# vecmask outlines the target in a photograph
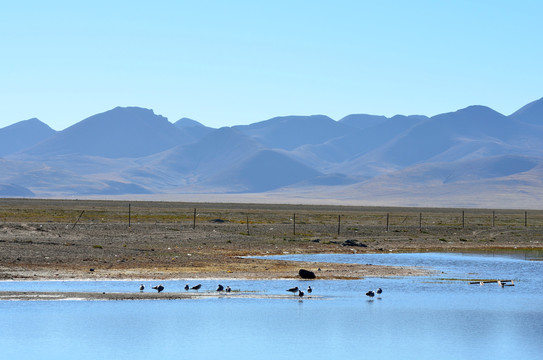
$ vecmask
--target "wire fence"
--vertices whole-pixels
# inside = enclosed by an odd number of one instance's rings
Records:
[[[187,204],[151,202],[137,202],[133,203],[84,201],[78,202],[53,202],[38,206],[34,203],[17,203],[18,207],[3,200],[0,204],[0,222],[14,221],[63,223],[82,226],[96,224],[125,224],[129,227],[145,224],[169,224],[181,230],[212,226],[219,230],[240,232],[251,235],[268,234],[274,230],[283,235],[304,236],[332,235],[345,236],[363,233],[386,232],[409,232],[413,231],[428,232],[449,229],[461,230],[543,228],[543,211],[539,210],[442,209],[391,208],[326,206],[269,205],[265,204]]]

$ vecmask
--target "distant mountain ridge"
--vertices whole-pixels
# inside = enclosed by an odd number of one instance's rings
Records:
[[[22,121],[0,129],[0,156],[3,156],[14,153],[35,145],[54,135],[56,131],[52,129],[47,125],[36,118],[33,118],[28,120]]]
[[[543,176],[543,99],[539,99],[506,116],[484,106],[477,105],[430,117],[418,115],[388,117],[365,114],[351,114],[337,121],[325,115],[297,116],[283,116],[253,123],[217,129],[208,127],[195,120],[183,118],[173,123],[149,109],[134,107],[119,107],[89,117],[59,132],[36,119],[25,120],[0,129],[0,196],[46,197],[143,195],[205,193],[226,194],[237,193],[272,194],[275,199],[305,198],[332,201],[354,201],[415,206],[430,206],[434,204],[478,206],[511,194],[519,204],[543,202],[542,180]]]
[[[112,158],[129,157],[141,157],[165,150],[183,142],[183,134],[164,117],[154,114],[152,110],[133,107],[127,108],[118,107],[109,111],[92,116],[67,128],[25,152],[31,156],[42,155],[51,156],[73,154],[97,156]]]

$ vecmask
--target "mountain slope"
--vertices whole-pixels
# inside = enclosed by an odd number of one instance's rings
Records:
[[[335,164],[339,164],[361,156],[374,149],[385,144],[400,134],[417,124],[429,118],[422,116],[407,116],[397,115],[393,117],[381,119],[375,125],[366,127],[359,125],[349,131],[346,135],[334,138],[322,144],[310,145],[301,146],[293,151],[293,155],[299,160],[304,162],[306,161],[312,166],[321,171],[332,170],[337,170]]]
[[[337,122],[326,116],[320,115],[315,115],[311,116],[294,116],[278,117],[249,125],[234,126],[234,128],[254,138],[267,147],[291,150],[302,145],[323,143],[333,138],[345,135],[352,131],[352,127]]]
[[[56,131],[52,129],[47,125],[36,118],[22,121],[0,129],[0,156],[5,156],[35,145],[54,135]]]
[[[511,118],[520,121],[537,125],[543,125],[543,98],[532,102],[526,105],[509,116]]]
[[[226,127],[215,130],[198,141],[191,144],[176,147],[155,156],[150,157],[146,164],[150,166],[166,170],[174,171],[180,174],[190,174],[194,176],[196,174],[202,177],[212,176],[218,172],[237,164],[251,156],[263,147],[257,142],[236,129]]]
[[[23,155],[29,157],[74,154],[98,156],[110,158],[133,157],[140,157],[163,151],[182,143],[186,140],[181,132],[165,118],[154,114],[152,110],[134,107],[123,108],[118,107],[109,111],[92,116],[60,132],[43,142],[25,151]]]
[[[261,150],[241,163],[224,172],[219,174],[208,180],[208,184],[233,189],[230,191],[243,192],[262,192],[294,184],[298,182],[314,178],[322,174],[313,169],[300,163],[281,153],[271,150]]]
[[[182,118],[174,123],[174,126],[180,130],[183,135],[186,139],[186,143],[198,141],[202,138],[215,130],[216,129],[208,127],[194,120],[187,118]]]
[[[339,120],[338,122],[342,124],[348,125],[352,127],[355,127],[359,129],[365,129],[373,127],[382,123],[388,120],[388,118],[384,116],[371,115],[367,114],[350,114]]]
[[[33,192],[26,188],[19,185],[11,184],[0,184],[0,197],[7,197],[5,198],[12,197],[23,198],[34,197],[35,195]]]
[[[455,112],[438,115],[418,124],[398,138],[382,147],[375,150],[364,159],[370,161],[392,164],[402,167],[413,164],[431,161],[450,149],[463,143],[473,145],[474,139],[482,144],[495,143],[521,148],[532,147],[535,143],[541,150],[541,143],[538,139],[543,132],[539,129],[525,125],[496,112],[489,108],[481,106],[472,106]],[[448,161],[460,160],[470,154],[465,151],[459,151],[457,156],[448,158]],[[483,155],[488,156],[498,155],[490,152]]]
[[[509,117],[483,106],[474,106],[429,118],[422,116],[397,116],[390,118],[358,114],[350,115],[337,122],[325,116],[296,116],[280,117],[249,125],[212,129],[192,120],[184,118],[174,124],[146,109],[136,108],[117,108],[91,117],[30,147],[0,158],[0,191],[7,196],[68,196],[144,194],[214,193],[257,193],[261,196],[270,196],[275,201],[299,199],[354,202],[392,205],[429,206],[474,206],[485,203],[500,207],[542,203],[543,196],[543,127],[538,121],[542,99],[524,107]]]

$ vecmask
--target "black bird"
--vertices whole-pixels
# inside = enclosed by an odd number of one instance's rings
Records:
[[[200,289],[202,285],[201,284],[197,284],[199,285],[196,285],[190,288],[193,290],[198,290]]]
[[[164,287],[161,283],[160,285],[152,287],[152,289],[156,289],[158,292],[159,293],[164,290]]]
[[[219,284],[216,290],[217,291],[222,292],[224,289],[224,287],[220,284]]]
[[[371,298],[375,296],[375,295],[374,291],[371,290],[367,292],[366,295],[370,297]]]
[[[308,286],[307,292],[309,293],[307,294],[311,294],[312,293],[312,289],[311,286]]]
[[[230,294],[231,290],[230,286],[227,286],[225,290],[228,294],[229,292]]]
[[[285,290],[293,293],[297,293],[299,289],[297,288],[299,287],[295,287]]]
[[[376,291],[376,294],[379,295],[384,291],[380,288],[379,287]]]
[[[140,284],[139,290],[141,291],[139,292],[143,292],[145,287],[143,284]]]
[[[301,299],[304,295],[304,292],[300,290],[298,291],[298,295]]]
[[[187,291],[189,290],[189,286],[187,283],[184,288],[186,292]]]

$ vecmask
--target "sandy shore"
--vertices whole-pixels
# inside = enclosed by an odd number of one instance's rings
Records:
[[[152,292],[139,293],[95,292],[41,292],[19,291],[0,291],[0,300],[9,301],[39,301],[52,300],[56,301],[65,300],[109,300],[172,300],[195,299],[218,298],[243,298],[264,299],[299,299],[298,295],[263,294],[238,292],[230,293],[218,293],[204,292],[200,293],[192,292],[164,292],[160,293]],[[309,295],[302,298],[314,300],[325,299],[321,296]]]

